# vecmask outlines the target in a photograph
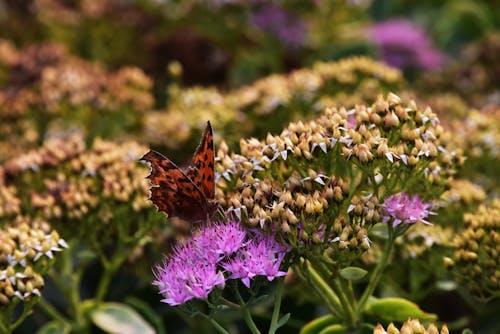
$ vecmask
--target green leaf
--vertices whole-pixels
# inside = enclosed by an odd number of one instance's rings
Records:
[[[338,324],[334,324],[326,327],[317,334],[342,334],[346,333],[346,328],[342,325]]]
[[[116,303],[105,303],[100,305],[90,313],[92,320],[96,326],[108,333],[138,333],[151,334],[156,333],[152,326],[148,323],[132,308],[124,304]]]
[[[352,267],[347,267],[341,270],[340,272],[340,276],[345,279],[353,281],[354,280],[358,280],[366,276],[367,272],[367,271],[361,268],[357,267],[354,267],[350,266]]]
[[[58,321],[52,321],[46,324],[37,331],[37,334],[66,334],[70,333],[71,328],[68,324]]]
[[[427,313],[420,309],[418,305],[408,300],[401,298],[382,298],[374,301],[367,305],[365,312],[367,315],[373,318],[377,321],[387,323],[394,321],[398,321],[402,322],[408,320],[408,318],[415,318],[426,321],[436,320],[437,316],[435,314]]]
[[[291,313],[288,313],[286,314],[279,320],[277,324],[278,328],[281,327],[286,324],[286,323],[289,319],[291,315]]]
[[[330,314],[324,316],[316,318],[308,323],[300,329],[300,334],[316,334],[318,333],[323,329],[330,325],[341,322],[341,319],[338,318]]]
[[[131,306],[141,314],[145,319],[147,321],[154,326],[158,334],[165,334],[166,332],[161,317],[152,309],[150,305],[140,299],[133,297],[127,297],[125,301],[127,304]],[[227,305],[219,305],[224,307],[227,308]]]

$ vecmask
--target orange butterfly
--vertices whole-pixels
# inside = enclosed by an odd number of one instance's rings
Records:
[[[176,166],[170,159],[155,151],[150,150],[139,160],[149,162],[152,170],[148,176],[151,182],[151,194],[149,198],[158,209],[166,213],[170,217],[176,217],[191,222],[202,221],[206,221],[210,219],[218,208],[218,204],[215,200],[214,157],[214,151],[213,134],[210,122],[208,122],[202,137],[201,141],[194,154],[193,159],[193,165],[182,169]]]

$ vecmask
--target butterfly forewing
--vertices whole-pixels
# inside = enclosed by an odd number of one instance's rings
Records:
[[[169,159],[155,151],[151,150],[140,159],[151,163],[151,172],[148,177],[152,183],[150,200],[157,206],[158,210],[166,213],[170,216],[174,216],[188,221],[207,220],[208,204],[205,195],[195,183],[180,169]]]
[[[214,166],[214,152],[213,131],[210,122],[207,122],[207,125],[202,137],[201,141],[193,157],[193,168],[188,168],[188,176],[192,179],[195,184],[197,184],[208,200],[214,199],[215,195]]]

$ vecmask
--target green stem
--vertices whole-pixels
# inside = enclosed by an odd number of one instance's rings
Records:
[[[224,334],[231,334],[214,319],[210,316],[206,314],[202,313],[198,313],[198,315],[203,316],[201,317],[205,318],[210,321],[210,322],[219,333]],[[189,321],[186,317],[185,321],[189,323]],[[182,313],[181,314],[182,316]]]
[[[25,303],[23,307],[23,310],[21,315],[15,322],[11,324],[9,329],[10,331],[14,331],[32,312],[33,301],[30,302],[26,303]]]
[[[103,275],[101,276],[95,297],[96,304],[102,302],[107,292],[112,279],[112,277],[115,271],[115,266],[111,265],[105,265]]]
[[[79,290],[80,286],[80,280],[81,274],[80,270],[71,276],[71,284],[69,294],[70,301],[73,309],[75,313],[75,318],[76,322],[79,327],[84,326],[85,322],[85,318],[81,311],[81,307],[82,303],[81,302]]]
[[[346,322],[349,327],[353,327],[355,325],[356,319],[354,312],[353,305],[350,304],[342,288],[338,279],[338,278],[334,279],[333,280],[333,284],[331,284],[332,290],[336,293],[339,298],[341,304],[344,311],[345,319]]]
[[[356,309],[357,305],[357,303],[354,291],[353,285],[351,280],[349,280],[348,282],[347,280],[347,285],[348,297],[350,301],[351,305],[353,305],[354,309]]]
[[[331,313],[339,317],[343,317],[342,308],[340,302],[338,298],[328,285],[310,263],[309,264],[305,263],[305,269],[308,273],[307,277],[309,278],[312,285],[316,290],[321,298],[325,301],[327,307]]]
[[[271,320],[270,328],[268,333],[270,334],[274,334],[279,327],[278,325],[280,310],[283,292],[284,290],[284,278],[280,278],[277,280],[279,280],[277,288],[275,295],[275,300],[273,312]]]
[[[254,334],[260,334],[260,332],[257,327],[251,315],[250,309],[245,305],[244,307],[242,304],[242,310],[244,315],[244,319],[251,332]]]
[[[346,319],[347,324],[350,326],[354,326],[355,321],[353,305],[349,301],[344,289],[341,285],[338,278],[333,275],[329,269],[324,263],[320,262],[315,266],[318,270],[319,275],[324,279],[325,279],[332,283],[328,285],[334,292],[338,298],[344,314]]]
[[[370,278],[369,282],[358,303],[356,310],[356,315],[359,317],[365,306],[365,305],[369,298],[373,293],[379,282],[383,272],[387,264],[392,248],[395,239],[395,235],[394,231],[392,227],[389,222],[388,228],[389,232],[389,236],[381,259]]]
[[[235,294],[239,300],[242,313],[243,313],[244,319],[251,333],[256,334],[261,334],[252,318],[252,316],[249,308],[246,304],[241,295],[239,292],[237,285],[233,285],[233,289]]]
[[[115,253],[113,258],[109,261],[103,262],[104,271],[98,286],[95,298],[96,303],[100,303],[104,300],[113,276],[129,255],[130,251],[134,247],[127,248],[120,242]]]
[[[209,320],[214,327],[219,333],[224,334],[230,334],[226,329],[222,327],[219,323],[212,318],[209,318]]]
[[[0,333],[5,333],[7,334],[12,332],[9,328],[7,324],[7,321],[3,318],[5,317],[1,317],[0,320]]]
[[[49,303],[42,298],[39,302],[37,306],[39,306],[42,311],[53,319],[63,323],[69,324],[69,320],[65,317],[56,309]]]
[[[220,297],[219,300],[225,305],[231,308],[236,309],[241,309],[240,305],[233,302],[223,297]]]
[[[338,298],[344,314],[349,325],[353,325],[353,320],[354,318],[353,313],[354,311],[351,304],[350,304],[346,295],[344,291],[339,282],[338,278],[334,277],[328,267],[323,263],[319,263],[314,267],[316,267],[320,276],[326,281],[331,282],[329,286],[334,292]]]

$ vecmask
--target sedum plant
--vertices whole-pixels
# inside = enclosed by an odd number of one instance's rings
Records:
[[[500,297],[500,268],[498,259],[500,235],[500,201],[497,197],[489,203],[485,203],[479,206],[476,210],[465,213],[463,218],[464,224],[464,230],[460,233],[455,235],[453,239],[453,255],[445,260],[451,268],[455,279],[458,283],[467,287],[471,294],[480,299],[485,301]]]
[[[139,131],[142,125],[141,117],[144,111],[149,109],[153,106],[152,81],[141,69],[134,67],[123,67],[115,71],[107,71],[98,65],[81,59],[70,54],[63,45],[56,43],[43,43],[29,46],[19,50],[1,45],[11,45],[2,40],[0,44],[3,53],[0,57],[0,68],[5,68],[6,76],[4,82],[0,82],[0,113],[3,125],[0,131],[1,162],[14,156],[21,150],[26,151],[41,143],[42,138],[61,136],[76,132],[82,132],[91,139],[97,136],[114,137],[130,132]]]
[[[1,245],[0,250],[0,333],[11,333],[31,314],[33,306],[40,301],[45,282],[43,276],[54,266],[56,254],[59,258],[58,253],[68,248],[67,244],[51,226],[45,221],[27,216],[18,215],[15,219],[4,211],[0,218],[0,241]],[[4,200],[9,198],[3,195],[2,207],[9,207]],[[22,310],[19,315],[15,312],[20,304]]]
[[[136,161],[147,149],[134,142],[118,143],[97,139],[88,148],[81,137],[76,135],[68,138],[47,140],[42,147],[10,159],[1,166],[4,183],[2,187],[1,206],[3,230],[8,232],[5,253],[1,260],[2,266],[0,277],[2,282],[13,280],[19,274],[21,283],[12,284],[2,295],[12,299],[12,287],[23,293],[34,290],[38,308],[55,321],[46,325],[82,333],[89,332],[92,321],[102,328],[107,327],[98,321],[106,315],[125,312],[125,316],[137,319],[136,323],[146,323],[139,316],[123,304],[109,305],[105,302],[115,274],[152,239],[149,233],[161,222],[161,216],[151,209],[151,205],[146,201],[148,185],[145,178],[147,170]],[[63,298],[65,309],[55,308],[53,298],[40,294],[44,279],[41,275],[46,275]],[[80,294],[82,287],[86,286],[84,275],[89,268],[101,268],[95,288],[91,288],[90,298]],[[38,269],[34,261],[42,262],[64,248],[59,261]],[[31,272],[35,283],[28,284],[29,277],[26,271]],[[19,222],[10,218],[17,215],[24,218]],[[23,262],[23,256],[28,257],[31,262]],[[33,233],[35,238],[34,242],[28,241]],[[27,241],[31,249],[24,246]]]
[[[447,142],[440,139],[443,131],[436,116],[429,108],[419,109],[413,101],[405,105],[397,95],[389,94],[386,98],[378,97],[371,106],[359,105],[351,110],[328,108],[317,118],[308,122],[293,122],[278,135],[268,135],[265,140],[250,139],[240,141],[240,153],[230,153],[226,145],[221,144],[218,154],[218,179],[217,198],[226,211],[249,225],[276,234],[276,238],[291,249],[294,273],[314,289],[333,315],[341,319],[342,325],[351,328],[360,326],[363,315],[387,265],[395,240],[405,233],[413,224],[421,222],[430,226],[429,217],[434,214],[431,203],[439,198],[450,183],[457,167],[464,160],[460,154],[447,149]],[[352,282],[365,277],[366,270],[352,266],[371,246],[372,234],[382,236],[384,246],[381,257],[369,278],[366,287],[356,296]]]

